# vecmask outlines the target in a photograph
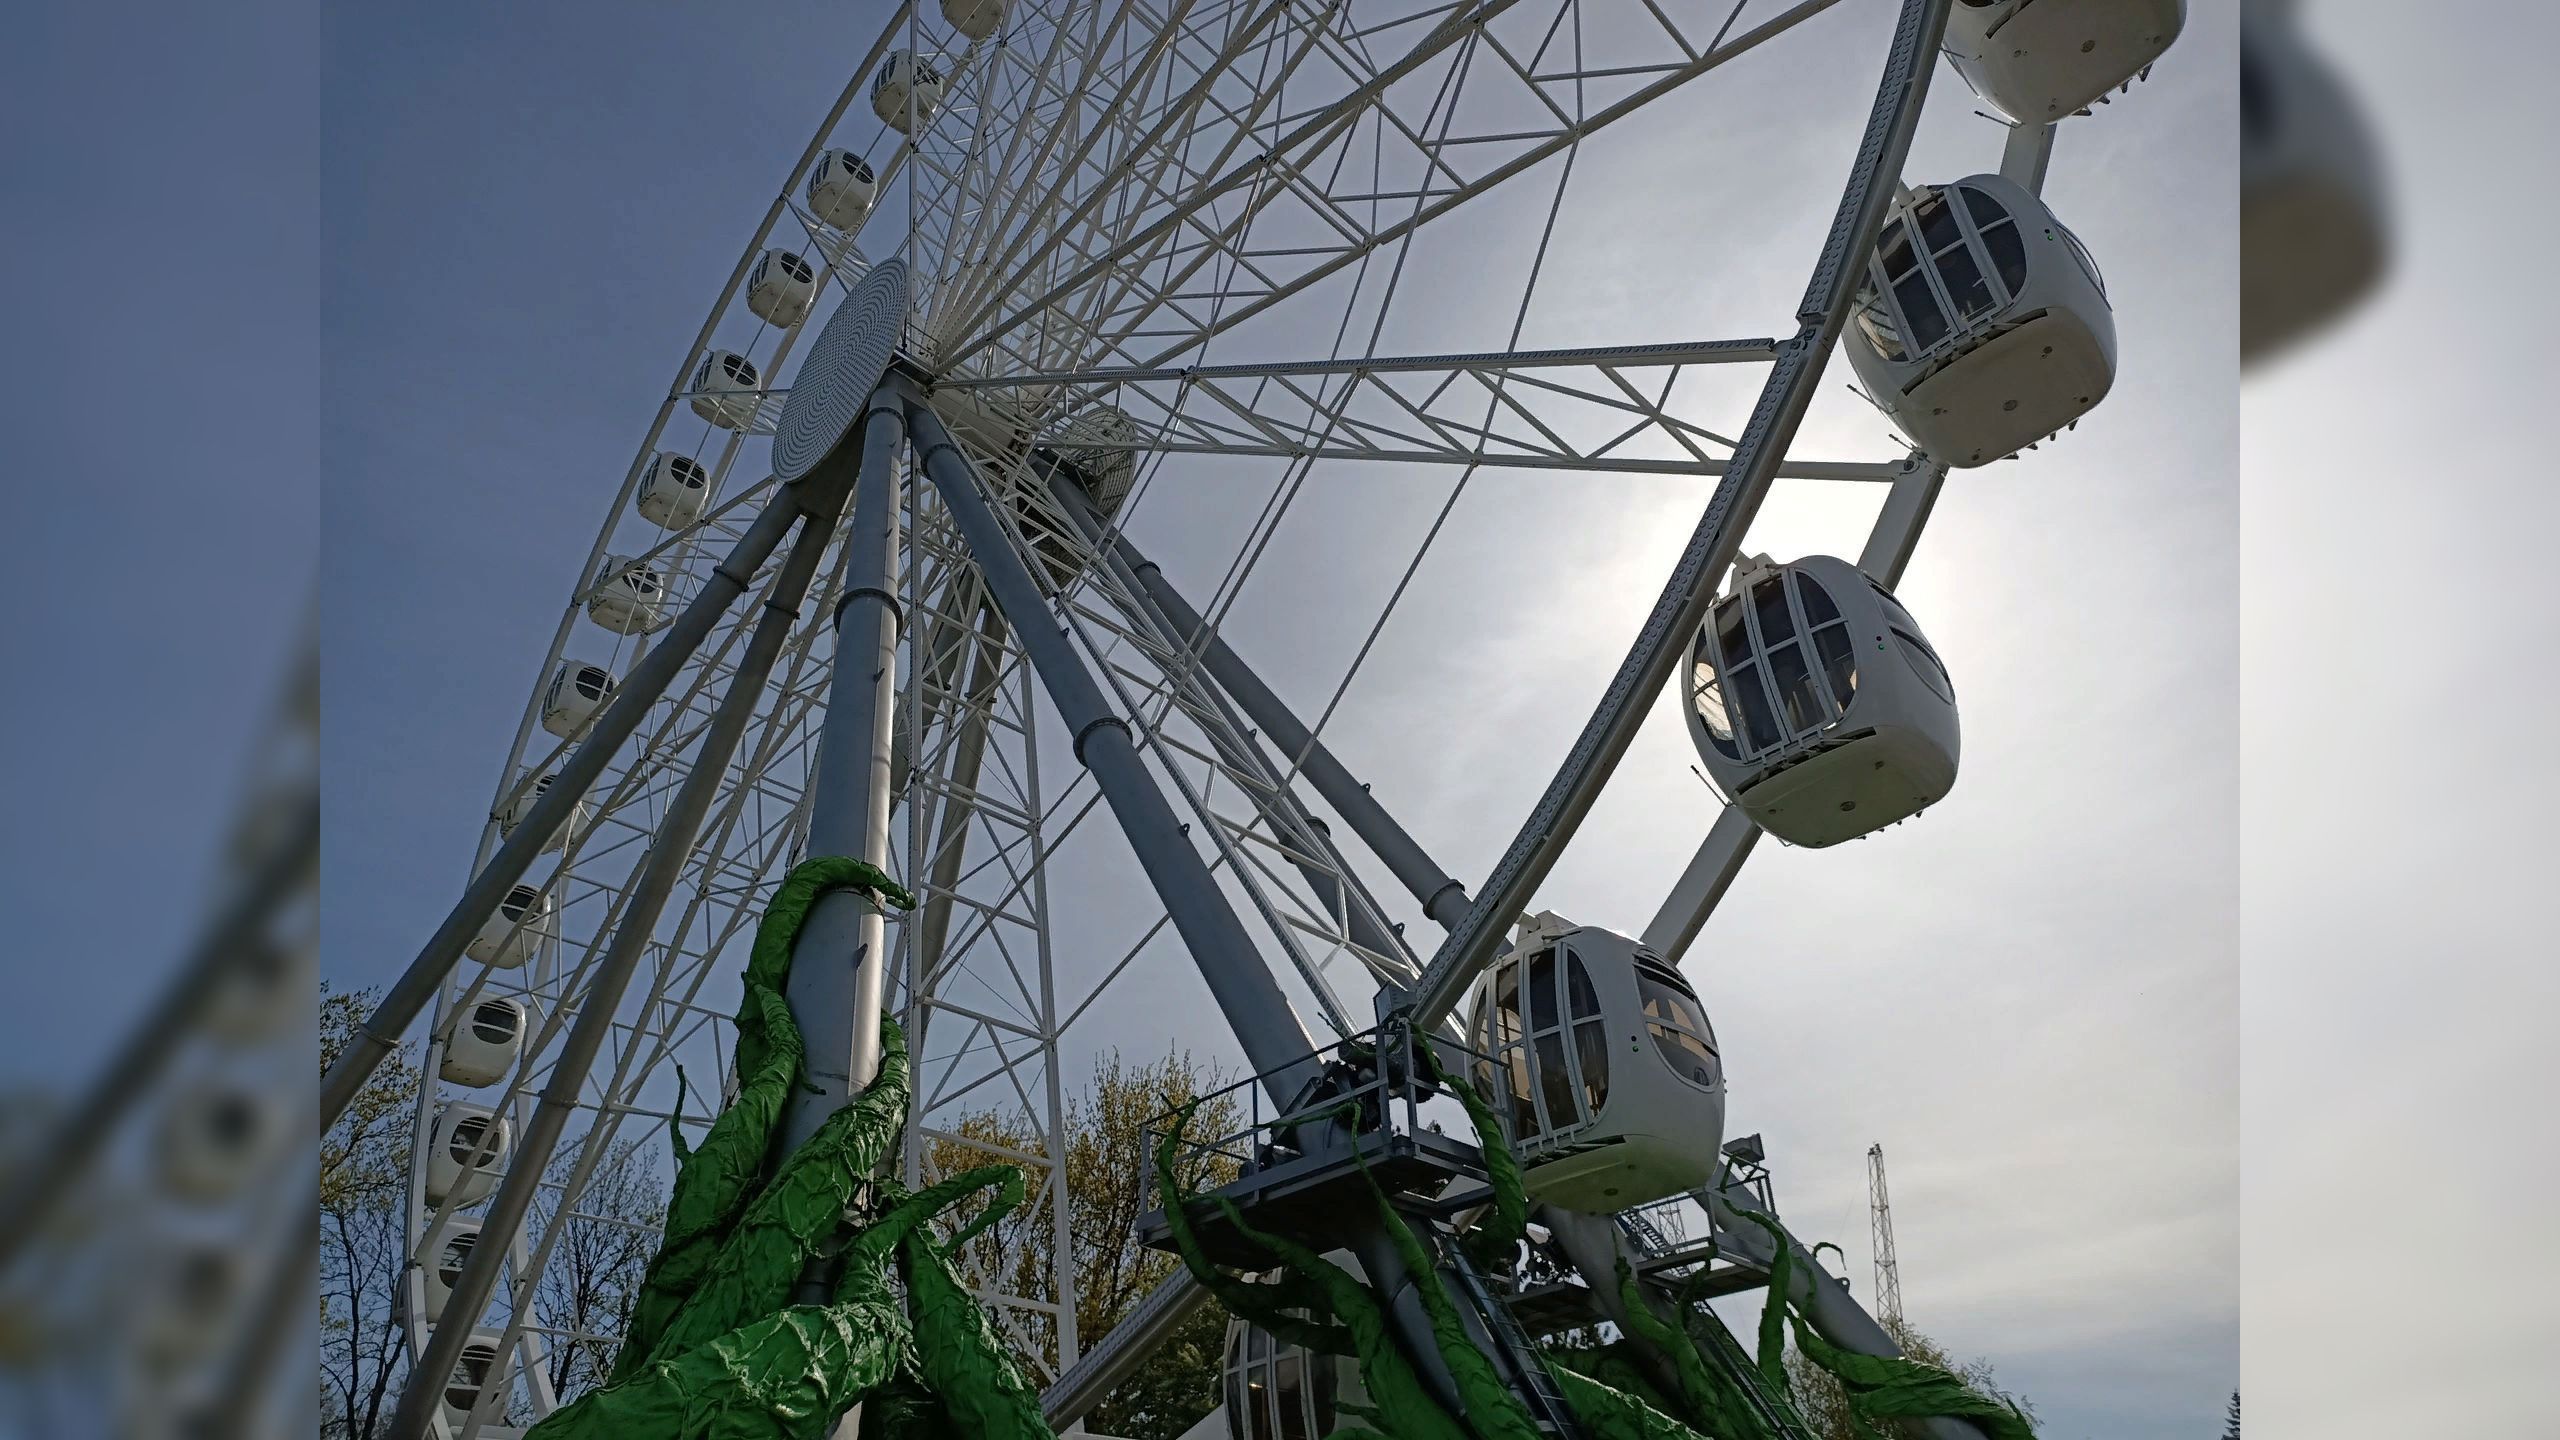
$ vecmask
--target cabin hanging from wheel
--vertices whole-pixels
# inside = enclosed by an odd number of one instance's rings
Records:
[[[1915,189],[1887,220],[1858,291],[1844,338],[1849,360],[1866,393],[1916,445],[1953,468],[1969,468],[2008,457],[2074,423],[2106,397],[2116,373],[2114,318],[2097,269],[2084,247],[2031,192],[1999,175],[1982,173],[1948,185]]]
[[[1948,794],[1956,774],[1960,734],[1952,682],[1913,618],[1891,594],[1852,564],[1833,557],[1809,556],[1783,566],[1752,556],[1740,562],[1731,591],[1717,602],[1693,643],[1688,721],[1701,758],[1719,788],[1762,829],[1791,844],[1819,848],[1868,834],[1915,814]]]
[[[906,50],[891,53],[875,76],[871,101],[876,115],[888,126],[905,133],[929,124],[942,99],[944,78],[938,67]]]
[[[1960,76],[1983,98],[2017,122],[2041,125],[2063,119],[2102,101],[2110,91],[2143,76],[2183,30],[2186,0],[1957,0],[1948,13],[1942,49]]]
[[[445,1082],[476,1088],[499,1083],[513,1069],[529,1030],[530,1014],[524,1003],[512,997],[494,996],[475,1001],[466,1019],[448,1029],[438,1075]]]
[[[1575,1210],[1606,1214],[1695,1189],[1715,1176],[1723,1115],[1723,1076],[1715,1040],[1699,998],[1679,971],[1629,937],[1543,913],[1524,923],[1513,945],[1480,982],[1470,1030],[1479,1087],[1504,1115],[1532,1197]]]
[[[826,149],[810,173],[804,194],[810,212],[821,224],[849,234],[860,228],[875,199],[877,182],[874,168],[861,156],[847,149]]]

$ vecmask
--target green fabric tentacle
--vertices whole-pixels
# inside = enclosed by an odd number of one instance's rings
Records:
[[[2033,1428],[2025,1416],[2010,1405],[1977,1392],[1961,1378],[1937,1367],[1905,1358],[1860,1355],[1829,1344],[1799,1317],[1791,1317],[1797,1344],[1810,1361],[1841,1380],[1853,1411],[1863,1418],[1879,1420],[1949,1415],[1972,1420],[1994,1440],[2034,1440]]]
[[[658,1352],[666,1327],[713,1271],[727,1235],[764,1183],[772,1132],[802,1070],[804,1043],[783,996],[794,941],[818,897],[834,889],[855,889],[886,905],[911,909],[914,898],[874,865],[844,857],[816,857],[794,868],[770,901],[753,940],[736,1017],[735,1065],[739,1083],[737,1095],[688,1154],[679,1143],[680,1167],[669,1199],[661,1247],[646,1271],[611,1379],[625,1379]]]
[[[883,1440],[1051,1440],[1033,1391],[950,1266],[949,1254],[1021,1202],[1024,1181],[1014,1166],[986,1167],[910,1194],[875,1176],[896,1145],[911,1102],[904,1035],[884,1016],[880,1068],[870,1084],[778,1165],[770,1154],[775,1126],[804,1060],[801,1037],[782,996],[795,938],[817,898],[835,888],[861,889],[880,903],[911,906],[914,900],[871,865],[825,857],[798,866],[777,891],[756,933],[738,1013],[738,1096],[695,1148],[675,1140],[680,1164],[663,1237],[608,1383],[550,1415],[530,1433],[542,1440],[821,1440],[853,1405],[875,1400],[865,1430]],[[786,1304],[812,1258],[840,1248],[844,1267],[829,1305]],[[928,1223],[971,1195],[994,1187],[997,1197],[945,1244],[931,1239]],[[904,1291],[892,1286],[886,1267],[894,1251]]]

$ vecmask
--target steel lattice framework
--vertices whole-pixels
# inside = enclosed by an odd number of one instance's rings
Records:
[[[1401,356],[1378,348],[1414,236],[1500,191],[1555,220],[1582,144],[1835,4],[1713,3],[1022,0],[990,38],[971,41],[928,6],[899,9],[788,173],[675,373],[577,577],[501,772],[473,875],[524,863],[497,821],[589,744],[542,729],[544,691],[563,664],[592,663],[628,678],[679,631],[622,635],[584,623],[610,556],[641,561],[664,578],[668,611],[745,592],[689,651],[594,777],[558,857],[530,872],[557,911],[523,969],[452,963],[459,938],[385,1003],[375,1041],[395,1040],[424,1007],[430,1075],[453,1028],[483,996],[518,996],[534,1020],[516,1072],[478,1096],[528,1128],[546,1089],[574,1095],[578,1118],[555,1152],[512,1157],[543,1172],[528,1224],[478,1243],[504,1253],[504,1276],[478,1321],[522,1379],[493,1378],[457,1440],[548,1411],[616,1340],[559,1314],[545,1285],[565,1236],[627,1222],[582,1203],[598,1176],[706,1124],[725,1102],[731,1008],[747,937],[776,880],[807,851],[815,767],[851,562],[831,543],[804,594],[770,539],[737,571],[787,487],[763,473],[802,332],[877,264],[896,256],[911,277],[901,364],[965,452],[1011,552],[1047,589],[1047,613],[1092,670],[1259,955],[1332,1038],[1370,1025],[1373,991],[1454,995],[1490,940],[1484,906],[1414,895],[1453,936],[1432,967],[1302,795],[1314,756],[1282,751],[1205,672],[1210,636],[1190,634],[1132,569],[1118,530],[1163,469],[1214,461],[1259,463],[1275,497],[1205,611],[1213,628],[1312,465],[1362,464],[1696,475],[1738,486],[1730,545],[1774,477],[1889,483],[1870,569],[1898,574],[1944,472],[1921,456],[1797,460],[1785,453],[1802,400],[1839,326],[1840,258],[1870,245],[1923,91],[1947,0],[1909,0],[1890,39],[1884,90],[1793,334],[1522,351],[1516,344],[1547,245],[1516,290],[1505,349]],[[1067,1208],[1060,1037],[1166,928],[1124,916],[1118,945],[1067,966],[1053,873],[1062,847],[1109,836],[1088,771],[1061,772],[1058,721],[1021,641],[943,498],[902,460],[894,857],[922,905],[895,925],[892,995],[916,1046],[917,1118],[902,1165],[910,1183],[995,1158],[1033,1175],[1014,1257],[982,1250],[972,1283],[1053,1396],[1086,1395],[1190,1299],[1169,1289],[1108,1336],[1078,1334]],[[421,1093],[403,1312],[430,1371],[425,1271],[469,1205],[428,1203],[424,1174],[438,1106],[462,1090]],[[1675,956],[1749,849],[1750,826],[1719,824],[1647,939]],[[744,293],[759,256],[776,247],[815,257],[820,302],[785,325],[749,313]],[[634,513],[651,462],[683,454],[708,476],[709,504],[672,530]],[[895,52],[934,58],[945,93],[886,122],[858,102]],[[877,198],[850,228],[813,209],[811,168],[837,149],[863,157]],[[723,423],[698,418],[696,372],[715,349],[746,355],[767,382]],[[1050,477],[1060,455],[1127,488],[1102,517],[1068,514]],[[1700,413],[1693,383],[1735,370],[1771,378],[1745,423]],[[558,1067],[600,993],[611,1007],[593,1061]],[[696,758],[743,693],[744,732],[707,775]],[[686,842],[662,909],[650,895],[652,847]],[[607,983],[617,935],[646,926],[629,985]],[[698,835],[666,839],[667,825],[708,787]],[[1863,56],[1883,37],[1844,26],[1839,43]]]

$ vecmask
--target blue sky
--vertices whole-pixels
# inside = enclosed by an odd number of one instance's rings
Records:
[[[2550,208],[2516,164],[2551,135],[2538,64],[2553,40],[2548,7],[2490,3],[2449,27],[2435,8],[2335,0],[2306,6],[2395,150],[2400,274],[2363,317],[2252,386],[2246,508],[2231,504],[2226,357],[2184,345],[2227,330],[2228,52],[2205,13],[2150,87],[2065,141],[2054,194],[2108,269],[2127,331],[2124,385],[2067,449],[1951,488],[1908,587],[1967,697],[1967,776],[1921,840],[1865,855],[1760,855],[1692,965],[1736,1059],[1735,1128],[1767,1131],[1793,1219],[1856,1240],[1859,1154],[1880,1137],[1893,1157],[1908,1306],[1961,1353],[1991,1353],[2066,1435],[2211,1434],[2234,1343],[2229,1227],[2161,1237],[2158,1177],[2194,1162],[2183,1204],[2228,1219],[2235,985],[2210,877],[2246,867],[2251,1411],[2289,1434],[2525,1433],[2547,1419],[2550,1152],[2547,928],[2530,900],[2546,884],[2551,771],[2508,743],[2549,701],[2524,657],[2549,651],[2550,488],[2538,433],[2554,299],[2527,275]],[[459,880],[497,756],[606,492],[751,215],[868,35],[870,7],[450,6],[409,16],[271,2],[197,9],[109,0],[15,14],[0,60],[0,255],[10,267],[17,516],[8,758],[11,1013],[0,1081],[62,1079],[142,1004],[199,913],[215,840],[313,584],[324,459],[334,564],[321,591],[332,664],[331,970],[356,984],[387,976]],[[1546,594],[1549,629],[1459,587],[1343,719],[1342,745],[1391,776],[1418,831],[1463,874],[1498,844],[1625,636],[1613,590],[1649,595],[1659,567],[1642,534],[1694,514],[1694,494],[1630,485],[1622,513],[1577,506],[1573,595]],[[1573,286],[1573,297],[1695,296],[1758,227],[1747,185],[1688,186],[1676,164],[1626,154],[1595,228],[1630,251]],[[1703,820],[1675,735],[1648,731],[1649,783],[1550,887],[1549,903],[1606,924],[1637,925]],[[2409,760],[2373,749],[2376,655],[2390,655],[2404,695],[2477,696],[2502,676],[2501,730]],[[1327,694],[1343,657],[1253,614],[1250,650],[1296,698]],[[1860,40],[1786,74],[1807,93],[1769,114],[1824,110],[1867,80]],[[2458,644],[2431,607],[2374,603],[2440,564],[2457,566],[2477,605]],[[2243,850],[2214,816],[2235,787],[2215,728],[2236,712],[2250,759]],[[1491,656],[1515,694],[1523,661],[1573,696],[1558,720],[1471,679]],[[2234,696],[2229,542],[2246,562],[2250,687]],[[1914,919],[1885,970],[1856,942]],[[1942,75],[1926,143],[1962,133]],[[1474,541],[1537,542],[1491,507]],[[1399,754],[1381,735],[1425,732],[1452,756]],[[1528,724],[1517,760],[1466,742]],[[2129,833],[2090,824],[2113,805],[2137,813]],[[2418,1185],[2376,1191],[2403,1156]]]
[[[1858,1240],[1866,1144],[1893,1156],[1907,1306],[1959,1354],[1990,1354],[2065,1435],[2180,1435],[2205,1429],[2236,1376],[2234,1005],[2236,694],[2228,34],[2203,15],[2153,83],[2064,136],[2048,196],[2099,256],[2118,302],[2126,368],[2115,397],[2061,446],[1953,481],[1905,588],[1966,700],[1966,778],[1924,822],[1830,853],[1764,850],[1688,963],[1736,1060],[1732,1128],[1767,1133],[1789,1213],[1808,1233]],[[504,746],[615,483],[736,248],[871,34],[865,6],[692,10],[566,5],[340,12],[328,21],[321,154],[318,441],[324,467],[328,969],[344,984],[381,983],[403,963],[461,881]],[[1337,743],[1451,870],[1481,874],[1590,705],[1705,494],[1687,481],[1574,481],[1516,473],[1480,478],[1336,722]],[[1784,325],[1866,102],[1891,9],[1854,2],[1585,152],[1525,344],[1766,333]],[[1232,638],[1309,709],[1328,694],[1448,477],[1321,475],[1239,606]],[[1639,929],[1711,814],[1666,706],[1540,901],[1590,922]],[[1495,210],[1465,233],[1425,241],[1389,343],[1497,344],[1527,251],[1520,214]],[[1207,590],[1261,498],[1254,483],[1160,487],[1135,529],[1180,583]],[[1102,1012],[1082,1043],[1156,1049],[1169,1034],[1213,1035],[1199,981],[1160,955],[1131,1006]],[[1753,548],[1854,550],[1878,495],[1785,490],[1766,509]],[[1945,71],[1910,177],[1991,168],[1999,140]],[[1808,424],[1805,453],[1883,457],[1894,448],[1877,418],[1833,392]],[[1096,909],[1144,903],[1097,887]]]
[[[11,448],[17,546],[8,591],[19,620],[0,630],[0,662],[29,689],[10,696],[5,788],[13,816],[46,818],[8,827],[5,892],[15,954],[10,1009],[29,1020],[0,1051],[0,1082],[43,1081],[83,1069],[82,1038],[119,1031],[149,998],[209,904],[210,858],[244,788],[244,771],[310,604],[319,522],[319,215],[315,15],[298,7],[198,8],[109,4],[43,7],[15,16],[0,56],[0,101],[12,143],[0,149],[0,250],[11,274],[8,376],[20,422]]]

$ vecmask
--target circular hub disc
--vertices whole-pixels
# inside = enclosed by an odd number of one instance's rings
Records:
[[[853,430],[896,351],[907,309],[907,269],[902,260],[891,258],[872,267],[855,284],[824,327],[785,400],[772,449],[773,474],[785,483],[804,478]]]

